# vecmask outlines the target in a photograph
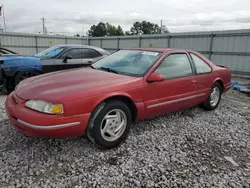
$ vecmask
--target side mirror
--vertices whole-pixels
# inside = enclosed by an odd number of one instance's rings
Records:
[[[158,73],[154,72],[150,75],[149,76],[147,79],[147,82],[151,83],[154,82],[159,82],[164,81],[164,79],[163,75],[162,75]]]
[[[64,59],[63,60],[64,63],[66,63],[68,59],[72,59],[72,56],[66,55]]]

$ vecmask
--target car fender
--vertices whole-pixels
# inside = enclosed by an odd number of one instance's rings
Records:
[[[67,101],[69,102],[64,102],[65,108],[65,115],[68,116],[79,114],[92,114],[94,110],[98,108],[99,105],[105,104],[104,101],[112,98],[113,97],[126,97],[132,101],[136,108],[137,114],[137,118],[140,119],[143,117],[145,110],[143,101],[137,101],[137,102],[134,100],[133,99],[129,93],[122,91],[115,91],[113,92],[108,92],[96,95],[94,95],[84,98],[80,98],[75,100]],[[83,107],[84,105],[84,109]]]
[[[40,58],[35,57],[21,56],[5,56],[4,58],[3,56],[1,67],[5,74],[5,75],[10,77],[15,75],[17,71],[18,72],[27,71],[29,72],[34,71],[42,71],[42,66],[40,62]]]
[[[93,111],[96,107],[97,109],[97,106],[101,104],[106,100],[117,97],[126,97],[130,99],[133,103],[135,106],[137,113],[137,117],[135,118],[140,119],[142,119],[144,115],[145,111],[145,106],[143,101],[135,101],[128,93],[124,92],[111,92],[113,93],[109,93],[100,97],[99,96],[97,101],[96,99],[96,102],[94,106],[94,107]]]
[[[96,107],[103,102],[108,99],[114,97],[120,97],[118,96],[122,97],[126,97],[130,99],[134,104],[136,104],[135,102],[129,94],[124,92],[111,92],[113,93],[109,93],[102,96],[98,98],[98,99],[95,104],[95,108]]]
[[[224,83],[225,85],[223,78],[219,77],[218,77],[214,78],[214,79],[211,86],[212,87],[214,83],[218,82],[218,81],[222,82],[222,85],[223,89],[222,87],[223,91],[225,86]]]
[[[216,77],[215,79],[214,77],[213,84],[218,81],[222,81],[223,83],[223,79],[220,77]]]

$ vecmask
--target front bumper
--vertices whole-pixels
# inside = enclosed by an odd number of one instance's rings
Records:
[[[5,105],[8,116],[11,123],[15,128],[21,132],[26,135],[39,137],[52,138],[76,137],[84,134],[87,126],[90,114],[84,114],[71,116],[57,115],[53,115],[45,114],[38,112],[32,110],[25,107],[24,104],[25,101],[16,96],[14,91],[7,97]]]

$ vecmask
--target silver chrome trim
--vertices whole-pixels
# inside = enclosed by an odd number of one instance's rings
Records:
[[[63,128],[69,127],[80,124],[80,122],[75,122],[63,124],[54,125],[48,126],[44,126],[34,125],[26,122],[19,119],[17,119],[17,121],[25,126],[33,129],[42,130],[53,130]]]
[[[152,108],[160,106],[174,103],[187,100],[195,98],[206,95],[206,93],[203,93],[195,95],[182,98],[177,99],[164,102],[151,105],[147,106],[147,108]]]

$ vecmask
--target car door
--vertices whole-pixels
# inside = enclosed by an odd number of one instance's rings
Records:
[[[57,71],[63,69],[63,67],[62,67],[63,65],[61,67],[56,65],[55,63],[55,59],[41,59],[40,62],[42,66],[42,69],[43,73],[47,73]]]
[[[193,66],[187,53],[183,52],[176,52],[167,55],[160,64],[155,70],[154,72],[160,73],[164,77],[164,81],[161,82],[147,83],[146,89],[144,96],[146,117],[152,117],[156,115],[161,115],[165,114],[169,112],[176,111],[190,107],[197,104],[197,100],[196,82],[196,77],[194,71]]]
[[[196,88],[198,95],[202,96],[198,98],[197,99],[199,103],[200,103],[205,101],[209,95],[214,79],[211,73],[212,71],[212,69],[202,58],[195,54],[191,53],[189,53],[192,61],[194,65],[195,69],[196,76],[197,80]]]
[[[87,49],[79,48],[71,48],[63,54],[61,55],[59,59],[57,59],[56,64],[60,66],[61,65],[63,65],[63,69],[68,69],[81,67],[83,66],[83,62],[82,58],[90,55]]]
[[[93,63],[93,59],[92,55],[90,51],[90,48],[83,48],[82,51],[81,58],[81,62],[82,66],[87,66]]]

